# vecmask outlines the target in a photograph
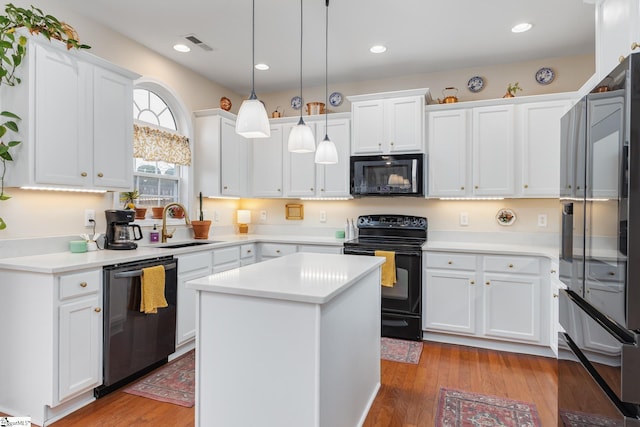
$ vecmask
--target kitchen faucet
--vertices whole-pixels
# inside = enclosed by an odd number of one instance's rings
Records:
[[[166,243],[168,238],[172,238],[175,231],[175,227],[169,234],[167,231],[166,223],[166,219],[168,208],[172,206],[176,206],[182,209],[184,213],[185,217],[185,222],[187,226],[191,225],[186,209],[182,204],[175,202],[171,202],[164,207],[162,215],[162,219],[161,242]]]

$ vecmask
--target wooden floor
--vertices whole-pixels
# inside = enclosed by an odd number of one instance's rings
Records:
[[[460,346],[425,342],[419,365],[381,361],[382,385],[363,427],[412,427],[417,426],[432,427],[434,423],[438,393],[441,386],[535,403],[543,426],[557,426],[556,413],[557,374],[555,359],[500,352]],[[55,427],[134,426],[194,426],[194,410],[117,391],[100,399],[51,425]]]

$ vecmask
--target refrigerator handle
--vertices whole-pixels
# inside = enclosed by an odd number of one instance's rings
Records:
[[[573,203],[569,202],[563,204],[562,208],[561,241],[561,250],[560,257],[562,260],[571,261],[573,257]]]

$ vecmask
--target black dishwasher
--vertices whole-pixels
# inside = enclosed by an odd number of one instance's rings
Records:
[[[95,397],[101,397],[135,379],[166,363],[169,355],[175,351],[176,331],[177,267],[178,260],[168,256],[127,263],[105,266],[103,272],[104,321],[103,326],[103,384],[94,390]],[[163,264],[165,271],[165,297],[169,306],[165,308],[159,308],[157,313],[147,314],[140,312],[141,281],[142,269]]]

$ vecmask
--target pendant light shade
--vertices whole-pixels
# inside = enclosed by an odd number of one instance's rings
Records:
[[[325,136],[318,146],[315,157],[315,163],[320,164],[334,164],[338,163],[338,157],[336,145],[328,136],[328,120],[327,111],[325,108]],[[325,105],[329,105],[328,102],[328,20],[329,0],[325,0],[326,8],[325,31]]]
[[[270,127],[267,113],[264,105],[257,97],[255,93],[255,0],[252,3],[252,89],[250,97],[241,104],[236,121],[236,133],[246,138],[264,138],[270,136]]]
[[[288,151],[295,153],[309,153],[315,151],[315,138],[311,129],[308,125],[305,124],[302,115],[302,107],[300,110],[300,119],[296,126],[291,129],[288,141]],[[302,66],[303,44],[303,1],[301,0],[300,3],[300,99],[303,99],[302,92]]]

